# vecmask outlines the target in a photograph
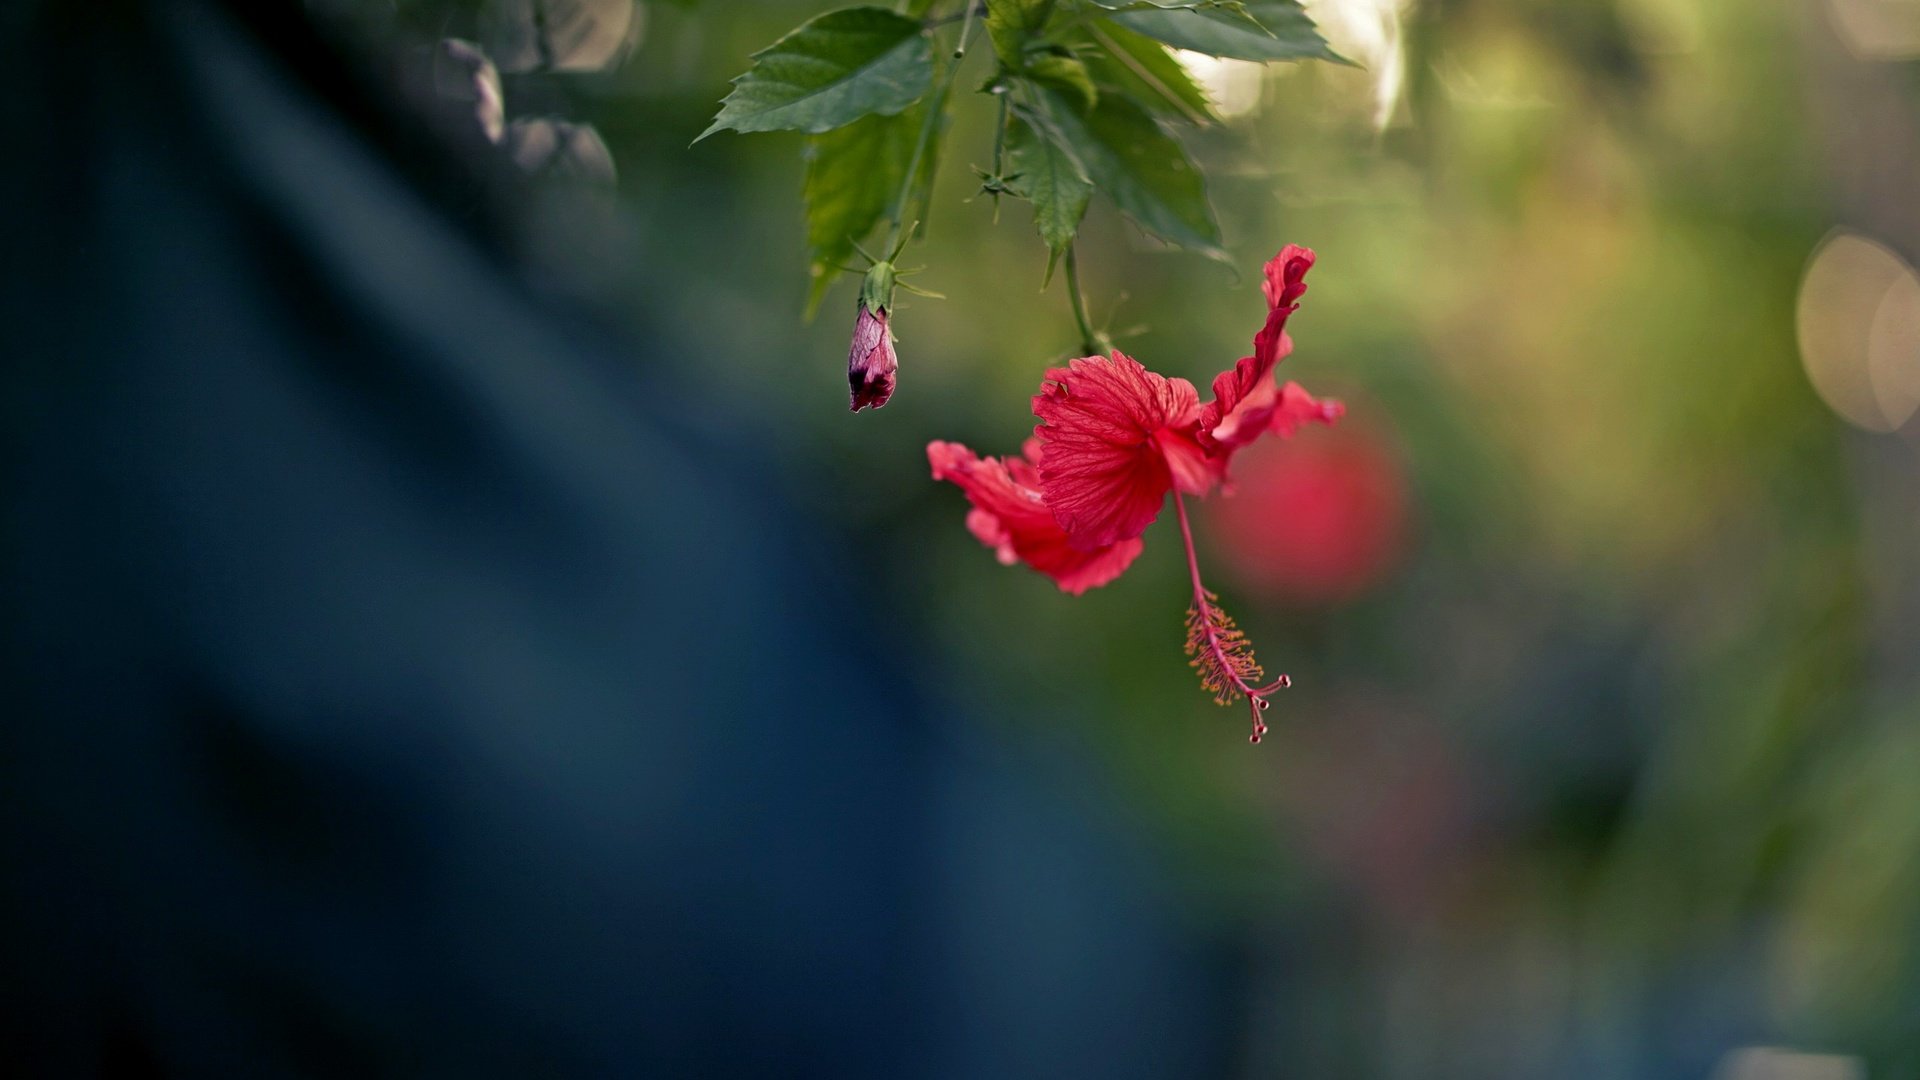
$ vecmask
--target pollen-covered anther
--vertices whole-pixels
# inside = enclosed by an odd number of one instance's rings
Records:
[[[1252,724],[1251,742],[1259,743],[1267,729],[1262,713],[1271,706],[1268,696],[1290,685],[1291,679],[1284,674],[1264,685],[1256,685],[1265,674],[1244,634],[1218,604],[1214,594],[1205,591],[1202,602],[1189,607],[1186,623],[1187,632],[1186,649],[1192,667],[1199,675],[1203,688],[1212,694],[1214,702],[1225,707],[1238,697],[1248,702]]]

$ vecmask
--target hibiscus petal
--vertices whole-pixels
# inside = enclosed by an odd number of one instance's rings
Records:
[[[1267,429],[1284,438],[1289,438],[1304,424],[1311,421],[1331,426],[1344,415],[1344,403],[1334,398],[1315,398],[1297,383],[1290,381],[1279,389],[1278,400],[1267,422]]]
[[[1031,435],[1022,442],[1022,458],[1009,458],[1005,459],[1009,472],[1017,483],[1036,490],[1040,490],[1041,482],[1038,470],[1041,460],[1043,449],[1041,441]]]
[[[1294,344],[1284,328],[1287,319],[1293,311],[1297,310],[1297,305],[1271,309],[1266,323],[1253,340],[1254,352],[1253,358],[1260,373],[1267,373],[1282,360],[1291,354]]]
[[[1215,378],[1212,385],[1214,397],[1200,413],[1196,441],[1211,453],[1228,453],[1263,434],[1277,391],[1270,377],[1273,368],[1292,351],[1292,342],[1284,327],[1307,288],[1304,277],[1315,261],[1312,250],[1290,244],[1265,265],[1263,291],[1269,303],[1269,315],[1254,341],[1254,355],[1239,360],[1234,368]],[[1250,415],[1237,417],[1237,411],[1246,411]]]
[[[1190,424],[1178,429],[1168,429],[1161,432],[1158,441],[1169,468],[1174,483],[1183,494],[1203,496],[1225,481],[1228,456],[1224,454],[1209,454],[1197,441],[1197,424]]]
[[[966,520],[967,528],[1007,566],[1020,561],[1053,579],[1061,590],[1075,595],[1117,579],[1144,548],[1138,537],[1086,551],[1072,546],[1035,485],[1021,482],[1023,475],[1036,480],[1033,460],[981,458],[961,444],[934,440],[926,447],[935,480],[950,480],[962,489],[973,506]],[[1037,454],[1037,448],[1028,449],[1030,458]]]
[[[1212,446],[1215,457],[1221,461],[1220,471],[1225,472],[1225,461],[1233,452],[1270,432],[1289,438],[1303,424],[1311,421],[1331,425],[1344,414],[1344,405],[1336,399],[1315,398],[1297,383],[1290,381],[1281,386],[1269,379],[1257,384],[1252,392],[1237,401],[1233,409],[1210,429],[1206,427],[1210,416],[1203,413],[1196,434],[1198,443]],[[1215,381],[1216,392],[1221,391],[1221,383],[1233,374],[1228,372]]]
[[[1162,377],[1117,351],[1110,357],[1075,358],[1066,369],[1051,369],[1032,407],[1042,422],[1033,432],[1044,446],[1039,470],[1045,501],[1075,547],[1092,549],[1137,537],[1157,515],[1173,482],[1168,463],[1155,438],[1163,430],[1192,423],[1198,411],[1197,393],[1188,381]]]
[[[1289,243],[1265,265],[1263,289],[1271,309],[1294,304],[1306,290],[1304,276],[1314,263],[1316,255],[1311,249]]]
[[[1224,453],[1245,445],[1263,433],[1267,412],[1277,397],[1278,387],[1261,369],[1263,365],[1254,356],[1238,360],[1234,368],[1217,376],[1212,383],[1214,398],[1203,409],[1197,425],[1197,441],[1210,451]]]

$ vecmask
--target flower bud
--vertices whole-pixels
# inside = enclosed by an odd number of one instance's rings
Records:
[[[872,266],[864,279],[849,356],[848,367],[852,411],[857,412],[866,407],[878,408],[886,404],[894,390],[898,365],[889,324],[889,318],[896,273],[891,263],[883,261]]]
[[[865,407],[878,408],[886,404],[895,387],[897,363],[885,308],[871,311],[863,299],[859,306],[848,362],[848,374],[851,393],[851,409],[856,412]]]

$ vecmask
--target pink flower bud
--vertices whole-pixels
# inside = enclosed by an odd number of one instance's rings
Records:
[[[894,390],[898,363],[893,347],[886,308],[870,310],[864,299],[860,302],[849,355],[848,375],[851,393],[851,409],[855,412],[867,407],[878,408],[886,404]]]

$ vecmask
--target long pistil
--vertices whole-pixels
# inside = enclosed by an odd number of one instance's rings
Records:
[[[1266,685],[1254,685],[1263,673],[1244,635],[1218,606],[1201,579],[1189,517],[1178,487],[1172,492],[1193,589],[1193,604],[1189,612],[1187,648],[1204,686],[1214,692],[1216,703],[1227,704],[1236,693],[1249,703],[1252,726],[1250,742],[1259,743],[1268,729],[1262,714],[1270,707],[1268,696],[1290,685],[1290,679],[1285,673]]]

